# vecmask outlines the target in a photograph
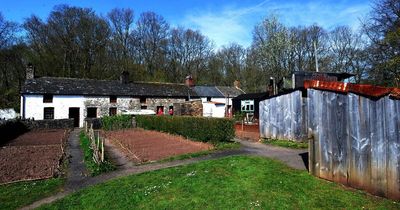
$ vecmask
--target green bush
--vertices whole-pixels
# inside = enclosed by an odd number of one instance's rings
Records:
[[[150,130],[155,130],[164,132],[183,136],[194,140],[206,142],[220,142],[229,141],[233,138],[235,134],[234,127],[234,121],[230,119],[224,118],[208,118],[200,117],[178,116],[136,116],[136,120],[138,127]]]
[[[101,120],[102,128],[105,130],[117,130],[121,129],[132,128],[132,117],[128,115],[116,115],[114,116],[106,116],[101,118]]]

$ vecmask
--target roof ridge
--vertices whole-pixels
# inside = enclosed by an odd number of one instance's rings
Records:
[[[181,85],[185,86],[185,84],[183,83],[178,83],[164,82],[160,82],[144,81],[134,81],[131,83],[146,84],[159,84],[174,85]]]
[[[65,77],[55,77],[46,76],[42,77],[39,77],[34,79],[55,79],[72,80],[82,80],[99,81],[115,82],[119,82],[119,80],[111,80],[101,79],[83,78]],[[184,86],[186,84],[181,83],[177,83],[161,82],[143,81],[133,81],[128,83],[129,84],[155,84],[172,85],[180,85]]]
[[[46,76],[42,76],[44,77],[39,77],[34,79],[58,79],[73,80],[85,80],[100,81],[120,81],[118,80],[112,80],[98,79],[86,78],[82,78],[66,77],[56,77]]]

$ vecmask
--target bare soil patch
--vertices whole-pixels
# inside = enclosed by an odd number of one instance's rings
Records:
[[[235,124],[235,134],[238,138],[251,141],[259,141],[260,135],[259,130],[259,126],[258,124],[250,125],[243,125],[243,131],[242,129],[242,125],[240,124]]]
[[[28,132],[7,143],[5,146],[21,146],[40,145],[54,145],[61,144],[66,131],[67,130],[59,129],[51,129],[47,130],[36,130]]]
[[[108,131],[104,133],[106,137],[111,143],[120,148],[130,159],[136,163],[140,163],[159,160],[173,156],[209,150],[213,148],[211,144],[200,142],[195,142],[182,137],[159,132],[140,129],[127,129],[129,130],[113,131]]]
[[[6,146],[0,147],[0,184],[9,183],[19,181],[43,179],[55,176],[59,171],[60,163],[64,154],[65,143],[68,136],[68,131],[61,129],[55,130],[48,130],[32,131],[24,134],[9,142]]]

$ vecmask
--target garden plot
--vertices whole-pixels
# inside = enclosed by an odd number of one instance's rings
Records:
[[[151,161],[155,161],[178,155],[198,152],[212,149],[214,147],[210,144],[201,142],[195,142],[182,137],[159,132],[140,129],[127,129],[129,130],[112,131],[108,131],[104,134],[109,141],[116,146],[122,149],[122,150],[130,159],[136,163],[139,163]]]
[[[0,184],[19,181],[43,179],[53,177],[59,170],[61,160],[63,156],[65,143],[68,136],[68,131],[61,129],[54,130],[43,130],[31,131],[22,135],[0,147]]]

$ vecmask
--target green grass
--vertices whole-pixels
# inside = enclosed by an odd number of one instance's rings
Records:
[[[227,150],[232,149],[236,149],[240,148],[240,143],[234,142],[213,142],[214,148],[210,150],[203,151],[192,153],[179,155],[171,157],[166,158],[156,162],[165,162],[177,160],[182,160],[187,159],[194,158],[207,155],[212,153],[216,151]]]
[[[308,143],[298,142],[291,141],[287,140],[269,139],[262,139],[261,142],[265,144],[273,145],[283,147],[295,149],[304,149],[308,148]]]
[[[15,183],[4,185],[0,185],[0,209],[16,209],[30,204],[40,199],[51,195],[61,191],[62,187],[64,183],[64,179],[60,178],[54,178],[52,179],[43,180],[35,181],[28,181]]]
[[[93,151],[90,147],[90,143],[89,139],[85,134],[83,131],[80,134],[80,145],[83,151],[84,155],[84,160],[86,167],[90,172],[92,176],[95,176],[105,172],[107,172],[115,170],[116,168],[113,164],[108,161],[107,160],[100,164],[96,164],[93,159]]]
[[[277,161],[260,157],[242,156],[233,156],[221,159],[205,161],[190,165],[159,170],[126,177],[110,181],[84,189],[66,197],[52,204],[40,207],[43,209],[363,209],[399,209],[400,205],[389,200],[372,196],[356,190],[347,190],[339,185],[310,176],[307,172],[291,169]]]

